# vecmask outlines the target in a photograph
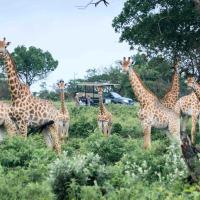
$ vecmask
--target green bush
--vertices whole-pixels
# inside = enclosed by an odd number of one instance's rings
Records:
[[[78,121],[71,125],[69,129],[70,135],[72,137],[88,137],[90,133],[92,133],[95,129],[96,128],[95,123],[91,122],[86,121],[88,120],[81,119],[83,120]]]
[[[112,133],[121,133],[122,131],[122,127],[120,123],[113,123],[112,128],[111,134]]]
[[[109,137],[108,138],[104,136],[100,132],[96,132],[96,134],[92,135],[91,136],[87,138],[86,145],[87,150],[99,155],[101,159],[105,164],[114,163],[120,160],[120,159],[125,151],[124,145],[124,141],[118,136],[116,135],[112,135]]]
[[[107,176],[106,169],[105,171],[105,166],[101,164],[99,156],[92,153],[87,153],[89,154],[83,155],[78,154],[71,157],[66,157],[68,156],[63,155],[63,157],[59,159],[57,159],[51,167],[51,182],[54,193],[55,193],[58,200],[63,200],[72,199],[72,196],[79,196],[80,194],[80,186],[89,185],[87,186],[92,186],[96,184],[99,185],[103,185],[104,182]]]

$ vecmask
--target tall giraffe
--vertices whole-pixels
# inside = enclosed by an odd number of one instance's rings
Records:
[[[62,80],[60,80],[57,84],[60,91],[60,95],[61,107],[61,112],[63,115],[63,125],[61,127],[62,131],[61,129],[60,131],[62,135],[61,136],[61,140],[64,140],[65,136],[67,139],[69,136],[68,129],[69,131],[69,124],[70,118],[68,110],[65,105],[65,97],[64,90],[67,84]]]
[[[140,106],[139,115],[140,120],[143,127],[144,135],[144,148],[146,149],[150,147],[151,145],[151,129],[152,127],[159,128],[168,128],[169,131],[172,137],[176,139],[179,143],[180,141],[180,119],[177,113],[176,113],[171,109],[166,108],[152,92],[146,88],[137,74],[134,69],[131,68],[132,62],[129,56],[128,60],[124,57],[123,61],[121,62],[123,70],[123,71],[128,73],[131,86],[136,97],[139,102]]]
[[[177,68],[178,68],[179,63],[178,59],[177,59],[173,67],[174,69],[174,73],[172,78],[172,82],[171,86],[164,96],[161,100],[161,103],[166,106],[166,107],[170,109],[174,108],[175,105],[179,97],[180,91],[179,76]]]
[[[112,114],[109,112],[107,110],[104,105],[103,100],[103,91],[102,86],[98,86],[99,103],[99,113],[97,119],[98,124],[99,128],[105,136],[109,136],[111,132],[112,126]]]
[[[11,119],[9,115],[10,111],[10,105],[1,101],[0,104],[0,141],[2,141],[5,135],[5,132],[7,132],[8,136],[11,137],[15,135],[16,135],[17,131],[17,128],[15,123]]]
[[[193,91],[191,94],[181,97],[177,102],[174,109],[180,116],[181,114],[183,119],[182,122],[181,128],[185,133],[186,129],[186,126],[188,119],[189,116],[191,116],[192,120],[191,137],[191,140],[194,145],[195,142],[196,126],[198,119],[200,115],[200,102],[195,93]]]
[[[53,120],[55,122],[47,128],[50,134],[53,144],[53,146],[58,154],[61,152],[61,147],[59,139],[59,123],[62,116],[61,114],[52,104],[45,100],[39,99],[33,97],[28,87],[21,83],[17,73],[15,64],[10,54],[6,48],[9,44],[4,37],[3,41],[0,41],[0,57],[3,58],[8,79],[8,82],[11,95],[12,105],[10,114],[17,124],[20,133],[25,137],[27,137],[27,130],[28,126],[40,126],[49,122]]]

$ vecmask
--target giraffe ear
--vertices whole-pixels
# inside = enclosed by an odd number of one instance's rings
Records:
[[[122,65],[122,61],[119,61],[119,64]]]

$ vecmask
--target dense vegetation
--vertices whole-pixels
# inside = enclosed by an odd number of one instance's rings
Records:
[[[75,108],[72,104],[68,104],[71,117],[70,138],[63,146],[63,153],[59,159],[53,151],[49,150],[45,145],[43,141],[42,135],[30,135],[28,139],[24,140],[20,137],[16,137],[12,139],[6,139],[0,146],[0,194],[1,200],[23,200],[27,199],[42,200],[59,199],[57,200],[74,199],[128,199],[200,199],[199,187],[196,185],[189,185],[186,180],[187,175],[187,171],[183,160],[178,149],[171,143],[163,131],[153,130],[152,137],[152,148],[147,151],[143,151],[143,136],[139,121],[137,117],[138,106],[109,105],[108,109],[113,113],[114,121],[112,136],[106,139],[97,129],[96,117],[99,109],[95,107],[85,107]]]

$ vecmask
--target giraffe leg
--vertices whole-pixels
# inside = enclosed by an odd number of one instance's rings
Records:
[[[107,121],[103,121],[103,132],[105,137],[108,137],[109,127],[109,126]]]
[[[197,117],[196,116],[192,116],[192,123],[191,136],[191,140],[192,144],[195,144],[195,141],[196,129]]]
[[[0,143],[3,141],[6,135],[5,132],[5,128],[2,126],[0,126]]]
[[[144,133],[144,148],[147,149],[151,147],[151,126],[147,125],[144,125],[144,129],[143,127]]]
[[[16,127],[15,123],[10,119],[6,119],[8,120],[5,120],[4,125],[6,130],[9,137],[11,137],[15,135],[16,135],[17,130]]]
[[[112,135],[111,134],[112,126],[112,121],[109,121],[108,128],[108,136]]]
[[[43,134],[46,145],[50,148],[53,148],[53,143],[49,128],[48,126],[47,128],[46,128],[42,131],[42,135]]]
[[[49,129],[52,139],[53,143],[53,146],[56,152],[59,154],[61,153],[61,146],[58,134],[58,128],[56,124],[55,123],[51,125],[50,124]]]
[[[18,120],[17,123],[19,130],[19,132],[22,136],[26,138],[27,136],[27,134],[28,124],[26,120]]]
[[[184,115],[182,118],[182,120],[181,131],[185,132],[186,131],[187,123],[189,119],[189,116],[188,115]]]
[[[169,137],[173,143],[173,141],[174,141],[179,144],[181,144],[180,131],[180,119],[178,116],[177,118],[171,119],[170,118],[169,124],[169,128],[168,126],[170,134]]]

